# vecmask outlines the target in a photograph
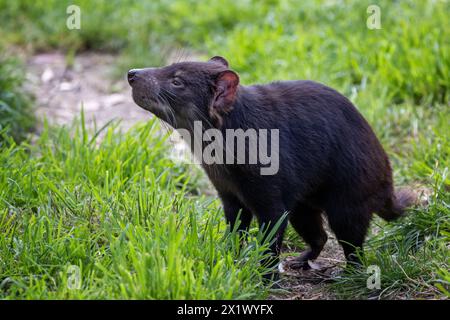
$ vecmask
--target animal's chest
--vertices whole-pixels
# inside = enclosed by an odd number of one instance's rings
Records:
[[[241,172],[240,174],[235,166],[219,165],[202,165],[209,178],[212,183],[215,187],[219,193],[225,193],[232,194],[240,199],[244,198],[244,194],[245,182],[246,175]]]
[[[271,183],[263,176],[255,175],[253,171],[247,167],[244,168],[236,166],[217,167],[213,166],[203,166],[211,181],[220,195],[232,195],[237,198],[240,202],[253,212],[257,211],[258,203],[269,201],[270,195],[266,194],[272,189],[267,185]]]
[[[207,165],[203,164],[202,166],[208,176],[210,180],[219,192],[230,192],[234,191],[239,188],[239,184],[235,178],[235,173],[229,168],[225,165],[217,165],[215,164],[211,165]]]

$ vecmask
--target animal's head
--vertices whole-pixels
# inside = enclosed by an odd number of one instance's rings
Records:
[[[128,73],[128,81],[132,88],[132,95],[135,102],[141,107],[151,112],[174,127],[188,127],[196,120],[208,122],[216,127],[220,127],[222,123],[222,116],[231,111],[236,98],[239,81],[239,75],[230,69],[228,63],[223,57],[216,56],[205,62],[182,62],[159,68],[132,69]]]

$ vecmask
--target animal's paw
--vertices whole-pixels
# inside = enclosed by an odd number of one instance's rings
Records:
[[[310,250],[306,250],[298,257],[289,261],[287,265],[290,269],[297,270],[310,270],[312,267],[309,262],[310,254],[311,256],[311,252]]]

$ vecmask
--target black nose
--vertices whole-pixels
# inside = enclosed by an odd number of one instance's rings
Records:
[[[134,82],[137,71],[136,69],[132,69],[128,71],[128,81],[130,85]]]

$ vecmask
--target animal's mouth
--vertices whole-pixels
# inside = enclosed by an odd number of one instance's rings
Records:
[[[147,97],[143,96],[140,98],[145,99],[146,99],[149,105],[154,106],[160,105],[159,104],[158,100],[152,97]]]
[[[144,93],[140,90],[135,88],[132,88],[132,96],[135,103],[142,108],[151,111],[159,106],[159,102],[156,98]]]
[[[176,118],[174,112],[170,106],[161,101],[155,96],[139,89],[133,87],[132,92],[132,96],[135,103],[141,108],[150,112],[160,119],[163,120],[172,126],[176,126]]]

